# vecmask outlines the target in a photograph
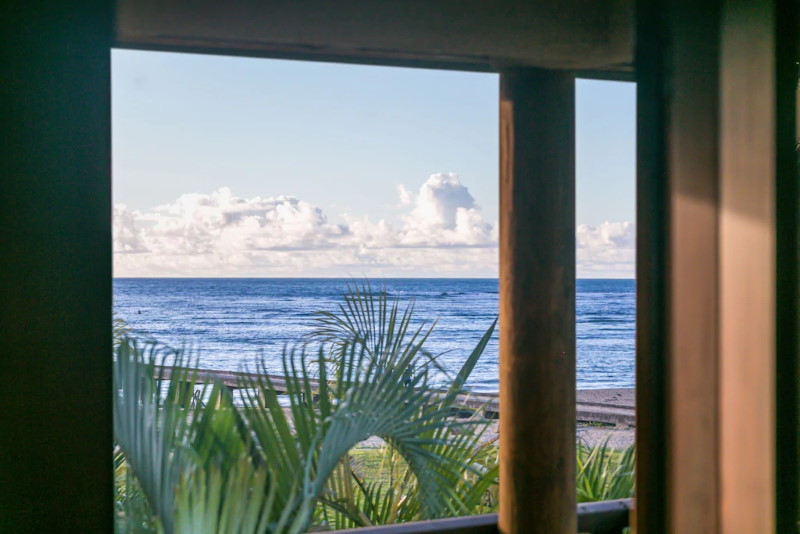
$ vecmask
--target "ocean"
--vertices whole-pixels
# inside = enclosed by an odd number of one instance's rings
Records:
[[[174,279],[114,279],[114,310],[116,317],[124,319],[139,339],[152,339],[176,348],[190,348],[197,353],[203,368],[240,371],[263,357],[270,371],[280,372],[280,355],[285,346],[296,342],[313,328],[314,312],[336,310],[351,279]],[[577,356],[577,385],[579,389],[634,387],[635,280],[577,280],[576,313]],[[384,279],[372,281],[373,287],[383,284],[391,297],[399,299],[401,308],[414,302],[416,324],[437,322],[426,346],[448,370],[456,371],[498,314],[498,279]],[[466,386],[475,391],[498,391],[498,348],[496,332]]]

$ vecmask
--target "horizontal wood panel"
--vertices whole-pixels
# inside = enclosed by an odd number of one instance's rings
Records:
[[[298,0],[293,2],[246,0],[217,1],[211,0],[118,0],[117,5],[117,46],[121,47],[369,63],[492,71],[509,66],[534,66],[566,69],[629,70],[632,62],[632,0],[563,0],[559,2],[535,0],[495,3],[480,0],[421,2],[398,0]]]

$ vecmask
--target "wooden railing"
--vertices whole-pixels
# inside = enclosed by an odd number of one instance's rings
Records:
[[[336,531],[343,534],[498,534],[497,519],[497,514],[481,515],[443,519],[385,526],[369,527]],[[616,500],[579,504],[577,512],[578,526],[577,532],[581,534],[622,534],[623,530],[630,525],[629,517],[632,504],[630,499]]]
[[[579,504],[577,513],[578,521],[578,532],[590,534],[621,534],[626,527],[630,526],[630,516],[632,508],[632,499],[620,499]]]

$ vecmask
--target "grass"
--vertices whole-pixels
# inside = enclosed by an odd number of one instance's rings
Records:
[[[576,485],[578,502],[588,502],[618,499],[633,497],[635,484],[634,468],[635,464],[634,446],[621,450],[610,448],[607,440],[591,447],[579,442],[576,451],[577,477]]]
[[[382,448],[362,448],[350,450],[351,462],[354,472],[363,479],[372,482],[376,482],[382,486],[388,486],[390,483],[390,474],[386,465],[386,451]]]
[[[591,447],[579,442],[577,446],[576,455],[578,472],[576,482],[579,502],[586,502],[633,497],[634,487],[634,452],[632,447],[627,449],[613,449],[605,441]],[[364,480],[382,487],[387,488],[392,484],[386,450],[382,448],[361,448],[350,451],[351,465],[354,473]]]

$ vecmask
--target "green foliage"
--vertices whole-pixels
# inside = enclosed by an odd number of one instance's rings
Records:
[[[281,357],[289,405],[281,405],[262,361],[257,375],[243,392],[243,406],[235,406],[230,392],[223,384],[195,384],[192,356],[153,344],[139,345],[119,330],[114,357],[114,403],[116,525],[118,532],[179,534],[190,533],[292,533],[394,523],[495,511],[497,506],[498,450],[496,443],[481,439],[489,423],[476,417],[458,421],[452,417],[457,398],[496,327],[492,324],[444,390],[429,386],[437,369],[434,356],[423,348],[434,327],[413,323],[413,304],[403,310],[382,291],[374,292],[366,285],[349,289],[337,314],[319,313],[313,334],[296,347],[286,349]],[[630,497],[633,493],[633,449],[614,451],[605,442],[593,448],[577,445],[578,497],[579,502]],[[386,445],[368,454],[354,447],[375,435]],[[157,365],[173,367],[171,381],[159,376]],[[189,396],[196,388],[202,401],[190,409]]]
[[[156,531],[156,525],[151,521],[152,513],[135,477],[128,468],[127,463],[121,449],[117,445],[114,450],[115,500],[115,516],[116,532],[130,534],[144,534]]]
[[[228,389],[219,384],[199,386],[205,402],[190,410],[180,380],[192,381],[192,361],[182,353],[122,339],[116,348],[114,362],[114,429],[126,482],[120,494],[118,530],[129,532],[201,533],[206,532],[267,533],[303,533],[316,521],[338,526],[353,514],[352,524],[370,524],[430,518],[480,511],[484,497],[496,483],[497,471],[478,439],[486,424],[477,420],[451,421],[451,409],[467,377],[487,344],[495,325],[490,327],[444,394],[429,387],[430,355],[421,348],[431,329],[411,328],[412,306],[400,314],[398,304],[389,305],[385,292],[376,295],[355,289],[346,295],[347,310],[337,333],[335,323],[320,324],[318,349],[312,352],[307,344],[285,351],[282,358],[289,404],[287,409],[280,405],[262,362],[260,376],[247,386],[242,407],[235,407]],[[388,487],[358,478],[349,467],[348,456],[355,445],[372,436],[382,437],[399,473]],[[156,373],[156,363],[179,368],[166,386]],[[312,388],[312,377],[318,378],[318,388]],[[470,431],[452,432],[458,426]]]
[[[124,338],[130,334],[131,329],[127,322],[122,319],[118,317],[114,316],[112,323],[112,334],[114,346],[117,347],[121,343]]]
[[[367,281],[361,284],[348,285],[336,312],[320,311],[316,313],[314,328],[308,338],[329,347],[330,362],[334,369],[345,362],[344,353],[347,347],[356,346],[363,350],[365,358],[376,361],[379,365],[386,362],[386,355],[394,353],[414,352],[414,358],[410,360],[411,367],[405,369],[405,380],[409,379],[419,372],[426,372],[431,367],[446,375],[446,370],[436,364],[436,358],[423,345],[434,329],[435,322],[429,325],[424,322],[414,330],[412,326],[414,309],[413,301],[401,312],[398,299],[390,300],[384,286],[375,291]]]
[[[406,522],[429,518],[422,507],[416,473],[394,447],[387,446],[381,449],[365,451],[354,451],[342,460],[330,481],[328,489],[320,504],[320,512],[326,524],[336,529]],[[496,445],[492,441],[480,444],[480,428],[478,433],[461,434],[465,445],[455,453],[460,455],[461,472],[454,472],[451,478],[450,498],[453,503],[459,503],[459,508],[454,508],[444,515],[469,515],[496,511],[498,470]]]
[[[139,348],[132,340],[125,339],[117,346],[114,362],[114,434],[124,463],[127,481],[121,519],[117,522],[119,531],[181,533],[197,532],[197,525],[186,520],[189,515],[194,519],[200,505],[213,506],[222,518],[242,503],[233,500],[235,484],[245,484],[251,490],[264,474],[253,465],[249,470],[239,464],[246,458],[248,439],[239,431],[237,413],[227,390],[217,385],[200,387],[205,392],[210,388],[209,401],[204,408],[188,410],[180,381],[173,379],[163,393],[162,381],[155,368],[156,362],[168,362],[182,369],[188,364],[181,352],[163,350],[154,344]],[[209,482],[219,488],[227,488],[220,496],[208,491]],[[190,371],[176,373],[173,377],[191,380]],[[264,532],[240,529],[229,532]]]
[[[635,455],[633,446],[621,451],[609,448],[607,440],[591,447],[578,442],[576,457],[577,463],[577,502],[588,502],[628,498],[633,497],[635,485],[634,469],[635,465]]]

